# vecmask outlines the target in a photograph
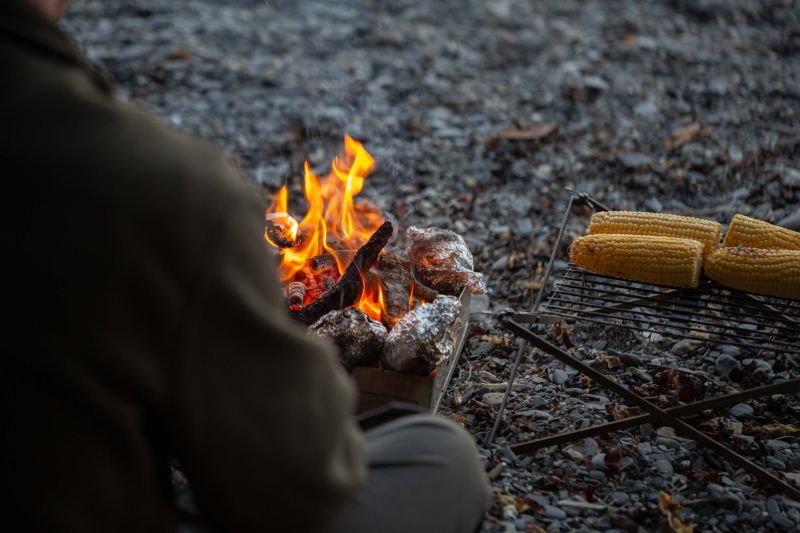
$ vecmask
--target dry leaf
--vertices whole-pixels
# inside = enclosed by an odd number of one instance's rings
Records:
[[[191,58],[191,54],[187,51],[185,47],[179,45],[172,49],[169,53],[165,59],[170,60],[189,61]]]
[[[659,502],[659,507],[662,513],[666,516],[668,524],[675,533],[693,533],[694,529],[692,524],[684,524],[673,512],[678,510],[683,506],[672,502],[671,496],[663,491],[660,491],[658,496]]]
[[[748,434],[754,433],[766,436],[772,438],[778,438],[793,435],[800,433],[800,427],[793,424],[772,423],[770,424],[757,425],[749,424],[746,426]]]
[[[678,399],[683,402],[689,402],[705,397],[705,385],[696,377],[687,375],[679,369],[672,368],[663,372],[660,380],[663,385],[676,391]]]
[[[788,480],[793,481],[796,485],[800,486],[800,473],[796,472],[784,472],[783,474]]]
[[[674,130],[670,137],[664,141],[664,147],[669,150],[679,147],[686,143],[707,135],[711,133],[712,129],[710,126],[704,126],[697,122],[695,122]]]
[[[508,346],[512,345],[512,340],[506,337],[499,335],[494,335],[488,334],[490,335],[483,335],[479,338],[482,340],[494,344],[502,346]]]
[[[513,129],[500,131],[492,135],[487,139],[487,143],[497,142],[499,140],[526,141],[535,141],[540,140],[550,135],[558,129],[558,123],[539,123],[524,129]]]
[[[520,287],[525,290],[539,289],[542,285],[542,281],[530,280],[525,280],[521,282],[520,283]]]

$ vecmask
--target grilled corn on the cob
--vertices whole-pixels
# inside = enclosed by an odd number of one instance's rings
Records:
[[[730,247],[742,246],[753,248],[776,248],[794,250],[800,250],[800,232],[795,231],[742,215],[736,213],[731,222],[725,237],[723,246]]]
[[[642,235],[595,234],[576,238],[570,250],[570,260],[577,265],[597,273],[630,280],[678,287],[693,288],[698,286],[703,254],[703,245],[697,240],[662,236]]]
[[[700,241],[703,245],[703,255],[708,254],[716,248],[720,241],[721,225],[715,221],[677,215],[645,212],[627,211],[610,211],[593,213],[587,234],[619,234],[659,236],[694,239]]]
[[[718,249],[707,257],[704,268],[706,276],[728,287],[745,291],[791,299],[800,299],[800,250],[772,249],[764,249],[748,247],[724,247]]]

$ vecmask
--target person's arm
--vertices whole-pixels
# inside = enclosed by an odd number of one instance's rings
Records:
[[[306,335],[304,329],[287,319],[273,263],[262,237],[263,215],[255,203],[246,199],[230,215],[219,245],[199,268],[205,272],[200,281],[196,299],[184,318],[186,338],[180,352],[175,404],[177,423],[174,442],[202,511],[207,514],[213,525],[227,532],[313,530],[323,526],[367,476],[361,434],[351,416],[354,399],[354,387],[329,346]]]

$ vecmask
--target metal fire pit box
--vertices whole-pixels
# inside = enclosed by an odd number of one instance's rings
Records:
[[[470,294],[465,288],[459,297],[461,306],[453,351],[445,362],[436,369],[435,375],[429,376],[418,375],[371,367],[356,367],[352,373],[360,392],[357,412],[362,413],[395,402],[412,404],[428,411],[436,413],[455,369],[466,339],[469,324],[470,306]]]

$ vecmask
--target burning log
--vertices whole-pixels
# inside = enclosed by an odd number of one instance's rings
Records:
[[[456,295],[464,288],[475,294],[485,294],[486,286],[482,274],[474,272],[474,265],[472,255],[461,236],[451,231],[433,227],[422,229],[411,226],[407,231],[415,272],[421,281],[436,290],[447,294]]]
[[[345,367],[349,369],[358,366],[369,366],[375,364],[382,350],[387,332],[383,325],[369,317],[366,313],[355,307],[349,307],[329,312],[309,327],[309,333],[328,339],[337,346],[341,360]]]
[[[287,288],[287,297],[290,310],[297,310],[302,308],[306,291],[306,287],[304,283],[300,282],[291,282]]]
[[[393,228],[391,222],[386,222],[375,231],[366,244],[359,249],[343,274],[331,289],[324,293],[317,299],[302,309],[288,313],[291,317],[307,324],[313,324],[329,311],[342,309],[354,305],[358,300],[363,290],[363,276],[376,262],[381,251],[385,247],[393,232]]]
[[[404,317],[400,319],[386,337],[382,359],[386,367],[397,371],[421,374],[427,374],[444,361],[451,354],[456,341],[456,331],[459,326],[460,301],[455,297],[440,295],[433,302],[421,305],[408,312]]]
[[[265,233],[268,241],[269,241],[279,248],[283,249],[298,246],[302,243],[302,235],[298,234],[297,238],[293,240],[284,236],[286,228],[268,219],[266,222]]]

